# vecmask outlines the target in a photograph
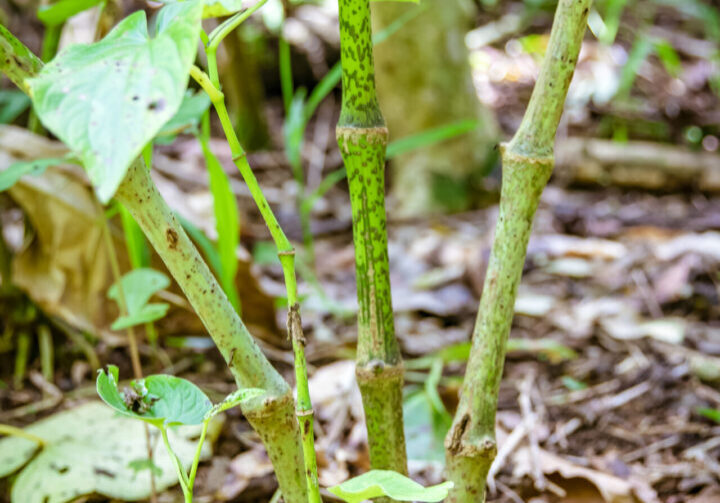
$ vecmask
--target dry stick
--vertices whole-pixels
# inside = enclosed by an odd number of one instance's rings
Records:
[[[237,314],[207,266],[152,181],[149,173],[141,161],[136,161],[130,167],[115,196],[131,213],[191,303],[225,360],[238,386],[244,388],[254,387],[266,390],[266,394],[242,404],[243,412],[266,446],[286,503],[305,503],[307,499],[299,428],[294,413],[294,402],[291,390],[287,383],[266,358]],[[5,28],[0,25],[0,70],[25,92],[29,90],[24,81],[39,71],[43,63]]]
[[[540,74],[521,125],[510,143],[502,146],[503,177],[500,208],[494,241],[473,336],[472,347],[457,413],[445,441],[448,478],[456,484],[447,501],[453,503],[475,503],[484,501],[486,476],[496,453],[495,424],[499,385],[502,375],[508,334],[512,323],[514,303],[525,259],[533,219],[542,192],[552,172],[554,139],[583,38],[591,0],[559,0],[548,47]]]
[[[375,469],[387,469],[407,474],[407,465],[402,410],[403,362],[395,335],[390,289],[384,187],[384,169],[388,132],[376,97],[369,0],[339,0],[342,76],[342,109],[336,132],[338,143],[346,167],[351,199],[356,265],[358,312],[357,380],[361,391],[367,426],[371,466]]]

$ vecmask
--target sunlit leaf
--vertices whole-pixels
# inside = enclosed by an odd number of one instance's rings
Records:
[[[165,6],[158,14],[153,37],[149,34],[144,10],[126,17],[100,43],[71,45],[43,68],[37,77],[29,80],[34,107],[43,124],[70,147],[82,160],[100,200],[105,203],[112,197],[131,163],[161,128],[179,109],[186,89],[190,67],[195,58],[199,36],[202,4],[192,2],[183,2]]]
[[[448,491],[453,487],[453,483],[448,481],[434,486],[424,487],[411,479],[397,472],[385,470],[372,470],[357,477],[348,480],[327,490],[349,503],[358,503],[371,498],[386,496],[399,501],[437,502],[447,497]]]

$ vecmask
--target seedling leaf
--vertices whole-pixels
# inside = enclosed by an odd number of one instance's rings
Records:
[[[130,164],[160,129],[178,110],[186,89],[190,67],[195,57],[199,36],[202,5],[195,2],[180,2],[163,7],[158,14],[154,37],[149,36],[144,10],[124,18],[102,41],[92,44],[70,46],[43,68],[37,77],[29,80],[34,107],[43,124],[64,142],[81,158],[100,200],[105,204],[114,194]]]
[[[202,117],[206,110],[210,107],[211,103],[209,96],[204,91],[199,91],[195,93],[188,91],[185,95],[178,111],[162,128],[158,134],[159,137],[173,137],[188,130],[195,130],[198,126]]]
[[[246,389],[239,389],[229,395],[221,402],[213,406],[205,415],[205,420],[209,420],[218,414],[224,411],[234,407],[246,400],[252,398],[259,396],[265,393],[265,390],[254,388],[248,388]]]
[[[118,370],[116,366],[109,365],[107,371],[99,370],[96,384],[98,394],[104,402],[122,415],[142,420],[159,428],[177,425],[189,425],[202,424],[212,405],[207,396],[190,381],[170,375],[155,375],[139,380],[132,381],[122,392],[118,389]]]
[[[127,314],[119,317],[112,325],[112,330],[120,330],[128,327],[146,323],[162,318],[166,313],[169,307],[166,303],[154,303],[148,304],[149,299],[156,293],[170,285],[170,279],[164,274],[151,268],[140,268],[132,271],[123,276],[120,281],[127,309]],[[114,300],[120,305],[120,291],[116,282],[108,291],[108,297]]]
[[[195,3],[203,4],[203,9],[202,18],[210,18],[228,16],[236,13],[248,7],[248,0],[203,0]],[[169,4],[175,3],[178,1],[185,1],[183,0],[160,0],[164,3]]]
[[[426,488],[409,478],[397,472],[385,470],[372,470],[357,477],[348,480],[327,490],[349,503],[359,503],[367,499],[385,496],[401,501],[435,502],[440,501],[447,497],[449,490],[453,487],[453,483],[449,481]]]
[[[65,158],[48,158],[46,159],[39,159],[28,161],[21,161],[14,163],[3,171],[0,171],[0,192],[7,190],[11,187],[25,175],[41,175],[48,167],[62,164],[66,164],[70,161]]]
[[[700,415],[717,423],[720,423],[720,410],[712,408],[701,407],[696,409],[696,412]]]
[[[123,330],[133,326],[141,325],[153,322],[162,318],[166,315],[170,305],[163,303],[151,303],[146,305],[145,305],[132,315],[120,316],[112,323],[111,328],[113,330]]]

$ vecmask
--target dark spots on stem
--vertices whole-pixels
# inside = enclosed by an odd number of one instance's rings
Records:
[[[170,228],[169,227],[166,231],[166,240],[170,249],[176,249],[179,241],[179,237],[177,233],[174,229]]]

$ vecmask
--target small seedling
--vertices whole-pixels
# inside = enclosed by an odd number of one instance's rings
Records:
[[[119,414],[144,421],[160,430],[167,451],[174,463],[186,503],[192,503],[192,493],[203,444],[211,421],[217,415],[244,402],[264,394],[264,389],[240,389],[227,396],[222,402],[213,405],[209,399],[198,387],[188,380],[168,375],[153,375],[143,379],[133,381],[120,392],[119,387],[119,372],[117,367],[110,365],[106,371],[99,370],[96,384],[97,391],[102,400]],[[179,459],[171,447],[167,433],[169,427],[202,424],[202,429],[189,474],[185,472]]]

